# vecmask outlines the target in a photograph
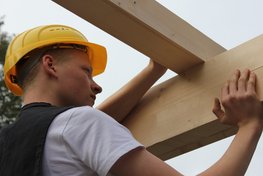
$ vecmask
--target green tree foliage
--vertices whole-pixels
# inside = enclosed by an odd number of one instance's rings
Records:
[[[10,42],[13,36],[12,36],[6,32],[2,32],[2,27],[4,24],[3,16],[0,19],[0,129],[5,125],[14,122],[17,116],[17,114],[21,106],[21,101],[20,97],[15,96],[6,88],[3,77],[4,76],[3,72],[3,68],[5,56],[8,45]]]

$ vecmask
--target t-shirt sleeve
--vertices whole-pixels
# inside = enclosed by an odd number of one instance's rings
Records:
[[[80,107],[72,111],[72,113],[64,130],[62,136],[66,146],[67,150],[72,150],[70,151],[76,155],[71,157],[77,157],[100,176],[106,176],[110,169],[117,160],[122,156],[132,150],[138,147],[144,147],[137,141],[136,141],[128,129],[120,124],[112,118],[106,114],[100,111],[93,108],[84,107]]]

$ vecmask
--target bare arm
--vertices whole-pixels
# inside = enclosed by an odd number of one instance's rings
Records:
[[[111,173],[116,176],[183,176],[179,172],[174,169],[161,160],[150,153],[146,150],[141,148],[130,152],[119,159],[110,170]]]
[[[259,139],[262,132],[263,125],[262,110],[261,103],[258,98],[255,89],[256,75],[248,70],[245,70],[240,76],[240,71],[236,71],[231,80],[227,82],[222,91],[222,95],[221,99],[224,110],[224,112],[221,108],[220,101],[216,99],[213,111],[222,123],[233,125],[237,125],[239,129],[235,137],[230,146],[227,150],[223,157],[210,168],[199,175],[211,176],[209,175],[218,176],[244,176],[256,148]]]
[[[114,94],[107,99],[101,104],[97,107],[100,110],[106,113],[114,118],[118,121],[121,122],[127,115],[135,106],[151,86],[165,73],[167,69],[164,67],[153,61],[150,61],[150,62],[146,68],[141,71],[138,75],[131,80],[123,87]]]
[[[221,159],[205,171],[200,174],[200,176],[244,176],[245,173],[250,162],[261,134],[263,126],[262,107],[255,90],[256,75],[247,70],[240,75],[239,70],[235,73],[231,81],[226,84],[222,90],[222,95],[221,100],[224,107],[224,112],[221,108],[221,105],[218,99],[215,100],[213,111],[222,123],[233,125],[237,125],[239,128],[235,138],[226,152]],[[158,176],[162,175],[169,176],[183,176],[178,172],[159,159],[154,156],[145,149],[137,149],[128,153],[119,159],[113,166],[110,171],[112,173],[117,176],[125,175],[126,176]]]

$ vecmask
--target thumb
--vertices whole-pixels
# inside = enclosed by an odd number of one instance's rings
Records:
[[[222,110],[220,102],[218,98],[215,98],[214,101],[214,105],[212,111],[217,117],[220,121],[224,118],[225,114],[226,113]]]

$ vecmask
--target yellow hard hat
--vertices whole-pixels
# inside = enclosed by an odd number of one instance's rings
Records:
[[[35,49],[45,47],[50,45],[59,44],[75,44],[87,46],[90,57],[91,56],[90,60],[93,71],[93,77],[101,73],[105,70],[107,59],[107,53],[105,47],[92,43],[88,42],[84,35],[77,30],[68,26],[62,25],[48,25],[46,26],[40,26],[26,31],[15,37],[10,43],[6,53],[4,68],[4,78],[6,86],[11,90],[14,94],[19,96],[22,95],[22,88],[13,80],[16,76],[16,65],[21,58],[31,51]]]

